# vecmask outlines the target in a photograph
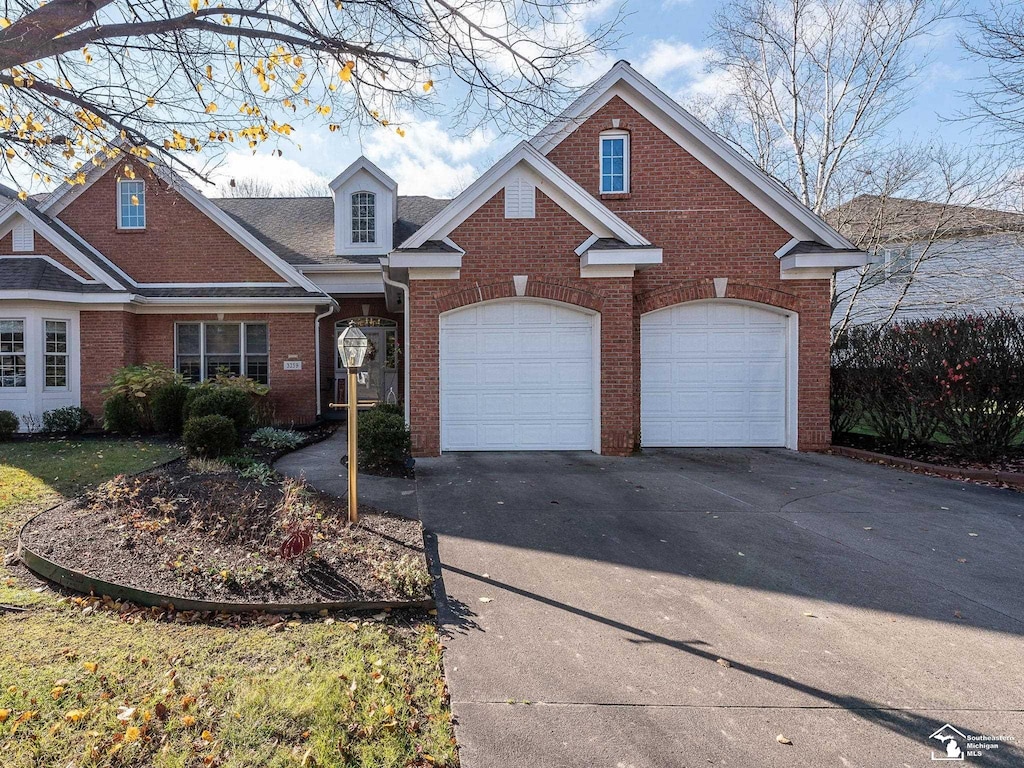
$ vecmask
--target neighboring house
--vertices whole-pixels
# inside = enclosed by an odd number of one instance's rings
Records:
[[[10,200],[0,213],[0,405],[26,414],[76,402],[99,414],[109,375],[124,364],[158,361],[173,366],[195,382],[224,368],[268,383],[278,422],[307,423],[345,396],[335,348],[336,334],[351,321],[361,325],[373,341],[359,400],[404,402],[418,456],[458,450],[579,449],[621,455],[641,446],[782,446],[813,450],[829,444],[829,296],[834,270],[864,265],[867,257],[631,68],[621,61],[532,141],[521,143],[452,201],[399,196],[395,181],[362,158],[331,182],[332,198],[208,200],[164,166],[130,159],[87,170],[85,185],[63,186],[39,202]]]
[[[1002,309],[1024,313],[1024,215],[976,207],[955,206],[900,198],[886,198],[865,195],[857,197],[830,213],[828,219],[843,233],[872,253],[872,262],[861,269],[842,272],[837,278],[837,304],[832,317],[833,327],[841,327],[848,315],[850,324],[857,324],[929,318],[954,312],[980,313]]]

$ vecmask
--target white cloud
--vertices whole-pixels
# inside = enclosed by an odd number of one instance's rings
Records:
[[[227,185],[231,179],[255,179],[270,184],[275,194],[285,194],[297,188],[322,184],[326,190],[327,179],[294,159],[262,152],[253,153],[241,151],[232,151],[227,153],[216,169],[208,175],[215,186],[204,184],[198,185],[203,193],[209,196],[218,196],[221,187]]]
[[[687,43],[657,38],[648,47],[647,52],[637,65],[637,69],[657,85],[671,94],[682,103],[697,101],[713,101],[732,91],[734,86],[731,76],[722,69],[709,69],[708,65],[714,52],[712,48],[699,48]]]
[[[706,59],[706,49],[699,49],[685,42],[675,42],[667,40],[655,40],[642,60],[638,63],[638,70],[651,80],[658,80],[670,74],[674,74],[681,70],[692,78],[702,74]]]

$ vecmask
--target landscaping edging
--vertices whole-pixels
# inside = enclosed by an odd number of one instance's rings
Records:
[[[948,479],[998,483],[1004,484],[1018,490],[1024,491],[1024,473],[1019,473],[996,470],[961,468],[934,464],[850,447],[833,445],[829,450],[834,454],[856,459],[886,464],[894,467],[928,472]]]
[[[36,514],[24,524],[18,535],[18,557],[27,568],[38,576],[79,593],[110,597],[115,600],[171,610],[184,611],[231,613],[317,613],[321,611],[377,611],[407,608],[428,610],[435,607],[433,598],[404,601],[338,601],[303,603],[263,603],[214,601],[179,598],[95,578],[74,569],[63,566],[40,555],[30,549],[23,543],[22,534],[38,515],[45,514],[47,510]]]

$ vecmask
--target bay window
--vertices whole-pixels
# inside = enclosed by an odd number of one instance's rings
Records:
[[[189,381],[195,383],[223,374],[230,376],[245,376],[263,384],[269,384],[269,362],[268,331],[266,323],[197,322],[193,323],[177,323],[175,327],[175,369]]]
[[[0,388],[20,388],[26,386],[25,320],[0,319]]]
[[[68,321],[56,320],[44,320],[44,361],[45,371],[44,384],[47,389],[66,389],[68,385]]]

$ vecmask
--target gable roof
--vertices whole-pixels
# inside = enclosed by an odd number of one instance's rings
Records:
[[[313,265],[366,265],[379,266],[380,255],[352,255],[342,256],[335,254],[334,227],[334,200],[330,197],[296,197],[292,198],[216,198],[211,201],[245,227],[270,248],[291,264],[300,268]],[[447,205],[450,201],[423,196],[397,196],[397,221],[394,225],[394,242],[399,243],[408,238]]]
[[[936,237],[942,240],[984,236],[1003,233],[1024,233],[1024,214],[985,208],[932,202],[905,198],[870,195],[860,195],[828,212],[826,216],[832,224],[854,241],[859,242],[871,237],[875,241],[864,245],[912,242]]]
[[[304,288],[310,293],[323,294],[320,289],[234,218],[228,215],[158,157],[143,159],[128,156],[128,160],[135,159],[146,164],[158,178],[181,195],[289,284]],[[65,181],[37,205],[38,211],[54,218],[75,199],[105,174],[115,170],[116,164],[102,152],[94,157],[94,161],[85,173],[85,184],[75,184]]]
[[[588,118],[617,95],[635,108],[668,136],[724,181],[798,240],[820,242],[832,248],[851,249],[853,244],[805,206],[778,182],[756,167],[731,145],[632,68],[627,61],[619,61],[566,109],[563,113],[534,136],[530,143],[546,156]]]
[[[613,237],[633,246],[652,245],[645,237],[596,199],[526,141],[520,143],[448,204],[417,231],[402,242],[396,249],[401,250],[417,249],[430,240],[441,240],[495,194],[503,185],[507,177],[517,168],[524,167],[532,173],[538,189],[560,205],[598,236]]]
[[[393,193],[397,193],[397,182],[389,176],[365,156],[360,156],[328,184],[331,189],[336,191],[344,185],[352,176],[361,171],[365,171],[379,181],[382,185]]]

